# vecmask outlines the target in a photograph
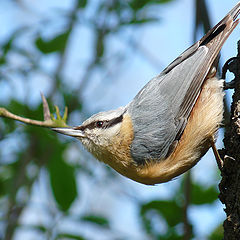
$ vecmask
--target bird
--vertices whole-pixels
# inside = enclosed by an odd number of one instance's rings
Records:
[[[153,185],[170,181],[192,168],[215,143],[218,130],[223,119],[223,102],[224,94],[223,90],[224,80],[216,78],[216,60],[224,43],[239,22],[240,1],[221,21],[210,30],[198,41],[186,50],[163,70],[160,74],[150,80],[127,105],[116,109],[95,114],[78,126],[63,128],[51,128],[56,132],[79,139],[87,150],[98,160],[108,165],[122,175],[142,184]]]

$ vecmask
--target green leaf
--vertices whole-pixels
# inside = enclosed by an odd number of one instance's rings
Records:
[[[38,224],[40,225],[28,225],[28,228],[33,228],[33,229],[44,233],[48,231],[48,230],[44,225]]]
[[[7,107],[9,110],[15,114],[19,115],[23,115],[24,111],[25,113],[28,108],[28,106],[24,104],[20,103],[20,102],[13,99],[12,99],[8,106]]]
[[[171,200],[167,201],[156,200],[143,205],[142,204],[141,211],[141,215],[146,232],[154,239],[168,240],[169,239],[174,240],[178,240],[182,239],[182,236],[180,232],[179,234],[179,229],[177,228],[180,223],[182,223],[182,210],[176,203],[176,202]],[[156,230],[156,226],[155,222],[153,222],[156,217],[156,215],[157,215],[161,216],[160,221],[162,217],[162,219],[165,220],[166,224],[162,223],[164,231],[162,233],[158,230]],[[161,229],[161,226],[158,226],[158,229]]]
[[[109,221],[105,218],[101,216],[93,215],[85,215],[87,216],[83,216],[81,219],[84,221],[92,223],[105,227],[109,227]]]
[[[145,7],[146,6],[148,6],[152,4],[164,4],[169,2],[173,0],[131,0],[129,3],[130,7],[135,11],[139,10]]]
[[[77,93],[72,93],[74,92],[68,93],[67,94],[66,89],[64,93],[63,91],[63,89],[61,92],[63,96],[64,100],[65,106],[68,106],[68,110],[70,114],[73,111],[77,110],[81,111],[82,109],[82,104],[79,100],[79,97]]]
[[[183,236],[178,234],[174,229],[171,229],[170,231],[165,234],[163,234],[159,235],[158,239],[161,240],[182,240],[183,238]]]
[[[65,49],[66,45],[69,35],[69,31],[62,33],[52,39],[48,41],[44,40],[42,37],[38,37],[35,42],[36,47],[42,52],[42,53],[47,54],[55,52],[61,52]]]
[[[18,167],[19,169],[18,162],[13,162],[13,163],[6,165],[2,165],[0,168],[0,197],[8,194],[11,193],[10,188],[12,191],[13,185],[13,178],[15,177],[17,170]]]
[[[87,4],[87,0],[78,0],[78,8],[85,8]]]
[[[181,222],[182,220],[182,209],[177,205],[175,201],[170,201],[172,200],[167,201],[155,200],[141,206],[141,211],[140,213],[143,218],[143,220],[145,219],[146,221],[147,217],[147,213],[151,213],[151,211],[155,211],[165,219],[169,226],[174,226]]]
[[[208,204],[212,203],[218,198],[218,194],[219,194],[214,186],[206,188],[205,188],[202,186],[197,184],[193,184],[192,186],[191,197],[191,203],[197,205],[204,204]]]
[[[222,223],[221,225],[218,226],[211,234],[208,238],[210,240],[219,240],[223,239],[224,232]]]
[[[13,45],[15,39],[26,30],[26,27],[23,27],[16,30],[16,31],[12,33],[10,37],[4,42],[0,45],[0,46],[2,53],[0,56],[0,65],[6,63],[6,57],[9,52],[14,48]]]
[[[104,42],[105,34],[101,31],[99,30],[96,35],[95,48],[97,58],[101,58],[103,56],[104,52],[104,45],[105,47]]]
[[[7,194],[6,181],[5,180],[1,178],[1,175],[0,178],[0,197],[5,196],[3,195]]]
[[[137,18],[131,19],[131,21],[121,24],[122,25],[135,24],[139,24],[150,23],[155,22],[159,20],[159,18],[151,17],[145,17],[143,18]]]
[[[74,168],[66,163],[63,158],[63,151],[64,150],[60,149],[58,151],[54,151],[55,153],[53,157],[51,159],[48,165],[48,169],[50,177],[51,186],[53,193],[55,199],[59,206],[61,210],[66,211],[68,210],[73,202],[77,196],[77,190],[75,176]]]
[[[42,104],[40,104],[33,109],[34,108],[29,109],[31,108],[27,105],[13,99],[12,99],[8,106],[6,108],[10,110],[10,112],[11,112],[17,115],[29,118],[35,119],[39,119],[39,116],[42,116],[42,112],[43,112],[42,108]]]
[[[79,240],[85,240],[85,238],[81,236],[72,234],[65,233],[61,233],[60,235],[59,233],[55,239],[62,240],[68,240],[72,239]]]

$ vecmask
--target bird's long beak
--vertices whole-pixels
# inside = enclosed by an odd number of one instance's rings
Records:
[[[85,135],[83,131],[82,130],[71,127],[69,128],[53,128],[51,129],[59,133],[73,137],[78,137],[82,138],[86,136]]]

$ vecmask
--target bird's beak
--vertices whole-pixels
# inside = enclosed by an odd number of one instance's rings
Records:
[[[59,133],[73,137],[79,137],[81,138],[86,137],[83,131],[74,127],[69,127],[71,128],[53,128],[51,129]]]

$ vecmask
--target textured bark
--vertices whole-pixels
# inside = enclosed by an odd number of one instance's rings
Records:
[[[238,43],[238,56],[229,60],[226,64],[227,68],[223,67],[223,74],[228,70],[234,73],[235,77],[234,81],[229,85],[234,89],[234,93],[232,97],[232,101],[230,118],[225,130],[224,142],[225,148],[220,151],[221,156],[223,160],[223,166],[221,170],[222,179],[219,185],[220,194],[219,198],[224,205],[225,205],[226,219],[223,224],[224,228],[224,240],[240,240],[240,58],[240,40]]]

